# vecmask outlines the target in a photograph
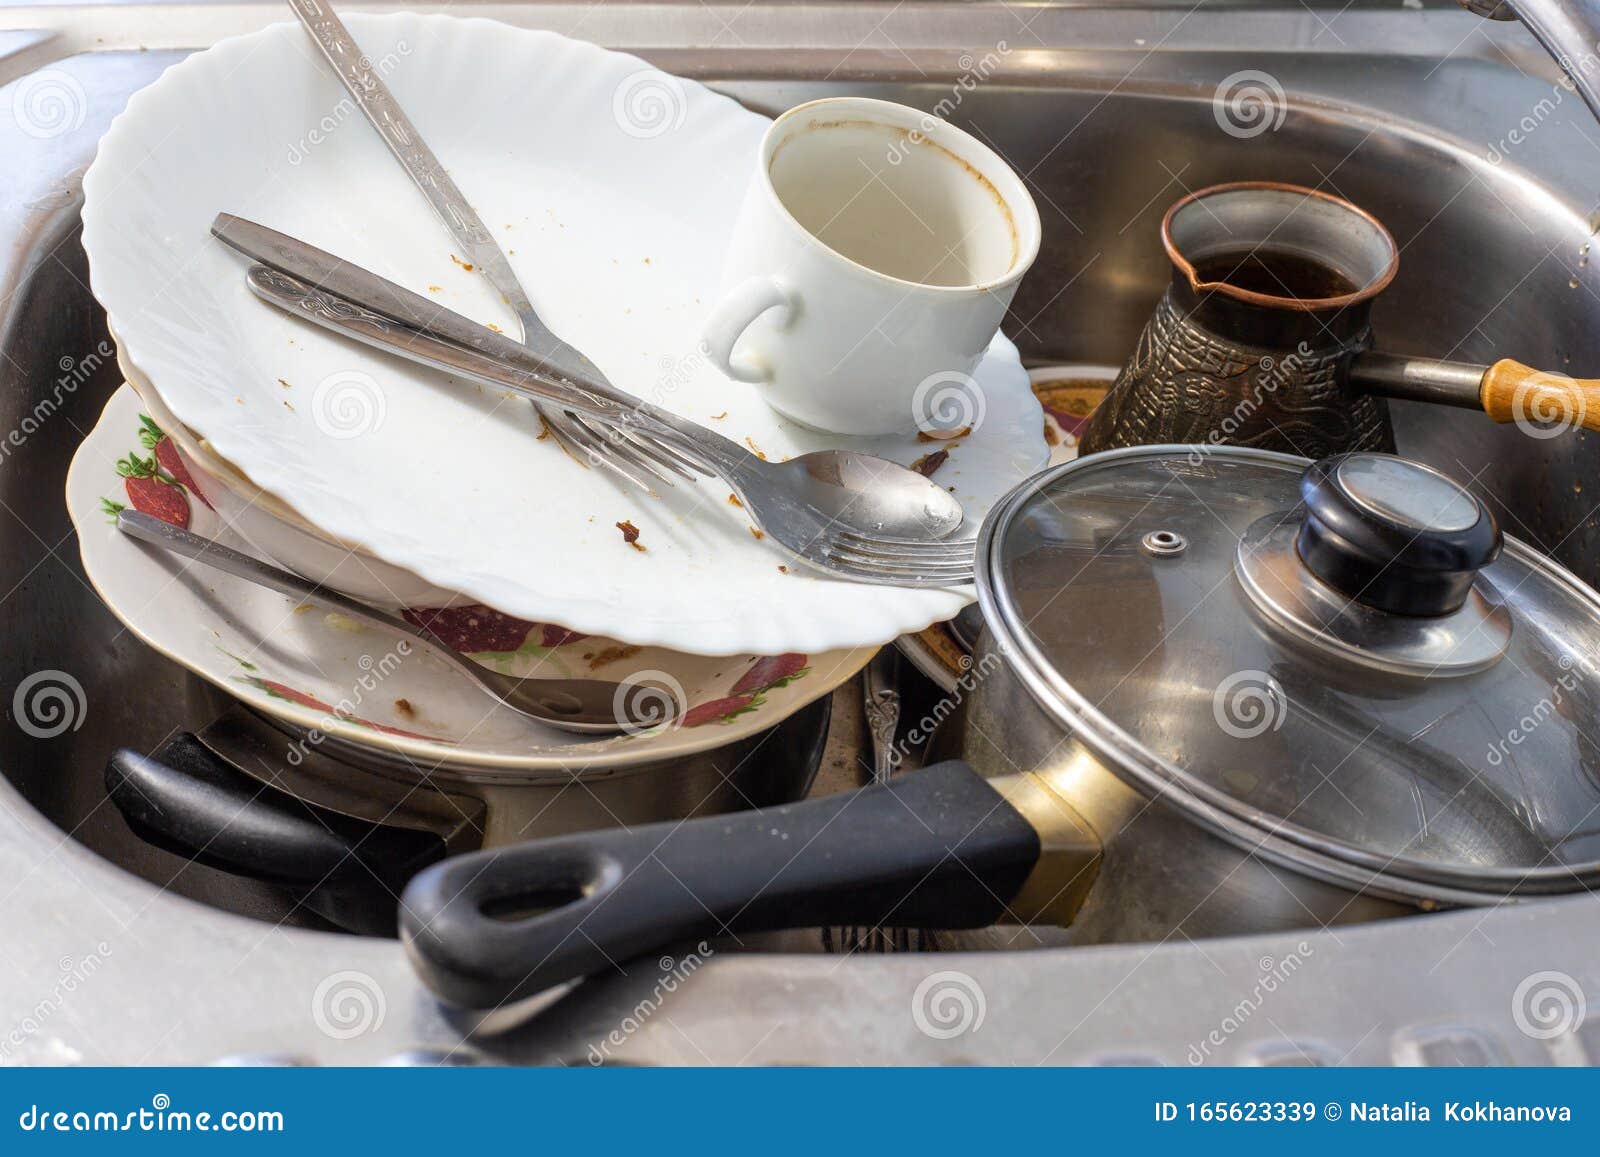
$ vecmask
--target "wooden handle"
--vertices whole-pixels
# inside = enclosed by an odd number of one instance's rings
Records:
[[[1503,359],[1488,367],[1481,380],[1480,399],[1483,410],[1498,423],[1512,422],[1537,428],[1541,433],[1555,432],[1576,427],[1600,431],[1600,379],[1576,379],[1557,373],[1538,370],[1511,359]]]

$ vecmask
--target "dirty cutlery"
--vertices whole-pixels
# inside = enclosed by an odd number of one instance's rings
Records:
[[[842,450],[819,450],[782,462],[768,462],[718,434],[600,382],[563,380],[529,365],[524,348],[486,329],[471,348],[442,339],[430,329],[411,328],[358,302],[260,264],[247,274],[249,287],[261,300],[337,333],[437,369],[507,389],[537,402],[554,402],[625,429],[644,433],[713,471],[731,487],[757,528],[803,561],[822,571],[864,582],[907,587],[950,587],[972,581],[972,543],[943,541],[962,524],[962,506],[947,490],[914,470],[871,455]],[[390,295],[410,292],[392,285]]]
[[[563,341],[543,323],[504,254],[472,206],[414,126],[326,0],[289,0],[289,5],[347,91],[461,247],[466,262],[480,270],[517,316],[524,344],[542,360],[558,365],[569,365],[584,377],[605,381],[604,375],[584,354]],[[597,430],[577,416],[552,406],[539,412],[556,439],[577,461],[603,464],[648,492],[654,490],[649,479],[672,485],[660,467],[682,474],[648,446],[640,446],[625,433]]]
[[[358,602],[216,542],[139,511],[124,509],[117,515],[117,528],[129,536],[294,598],[313,600],[348,616],[421,642],[463,672],[485,693],[515,711],[558,729],[586,733],[603,733],[654,726],[672,718],[665,705],[676,698],[664,684],[622,684],[596,679],[535,679],[506,676],[448,648],[411,623]]]
[[[862,673],[862,702],[872,755],[871,786],[880,787],[890,783],[899,757],[894,745],[902,710],[897,666],[898,653],[892,645],[880,649]],[[825,951],[849,954],[860,952],[879,953],[908,950],[912,947],[911,931],[904,928],[885,928],[881,926],[824,927],[822,935]]]

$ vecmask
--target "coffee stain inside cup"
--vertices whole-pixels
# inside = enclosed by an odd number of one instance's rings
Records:
[[[1014,271],[1020,257],[1021,243],[1013,207],[985,174],[965,158],[931,139],[925,131],[863,119],[835,119],[807,122],[797,128],[774,148],[767,166],[768,179],[780,202],[807,232],[841,256],[873,272],[918,284],[934,285],[943,288],[975,288],[1004,279]],[[985,277],[956,282],[930,281],[924,278],[905,277],[883,269],[836,244],[826,235],[829,226],[850,207],[848,200],[815,229],[806,218],[815,218],[810,205],[796,205],[785,192],[786,181],[777,174],[785,151],[802,141],[813,142],[818,134],[851,131],[865,131],[884,141],[881,157],[890,171],[904,163],[888,158],[911,156],[911,150],[925,150],[925,155],[939,157],[939,163],[951,165],[981,191],[988,203],[998,212],[1005,236],[1006,258],[1003,269]],[[857,149],[853,158],[871,177],[854,195],[858,196],[874,181],[882,181],[883,170],[868,164]],[[910,217],[928,229],[928,225],[891,188],[891,193]]]

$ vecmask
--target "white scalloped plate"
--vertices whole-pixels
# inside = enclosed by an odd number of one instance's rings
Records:
[[[876,644],[957,613],[972,591],[905,591],[814,578],[756,537],[718,484],[683,485],[655,500],[574,463],[538,432],[528,407],[361,348],[274,311],[247,293],[242,260],[207,234],[217,211],[246,215],[365,265],[488,324],[516,324],[480,276],[455,261],[448,235],[293,24],[222,42],[181,62],[128,102],[85,177],[84,239],[94,288],[129,356],[177,417],[253,480],[327,534],[515,617],[701,654],[808,652]],[[833,440],[776,417],[752,388],[728,382],[697,351],[702,318],[715,300],[725,241],[767,120],[702,86],[657,72],[638,59],[558,36],[482,20],[403,15],[350,17],[351,31],[503,245],[542,315],[623,387],[780,458],[829,444],[853,444],[909,464],[930,450],[913,439]],[[973,527],[1004,492],[1046,462],[1041,416],[1012,343],[998,336],[977,372],[984,417],[934,475],[962,499]],[[625,543],[618,522],[637,525],[643,552]]]
[[[74,456],[65,495],[87,575],[106,605],[139,639],[262,712],[352,743],[400,753],[429,767],[442,764],[508,771],[576,771],[588,767],[615,768],[668,759],[723,745],[770,727],[847,680],[867,662],[875,648],[775,655],[710,657],[635,646],[487,614],[469,619],[464,611],[439,621],[441,633],[461,643],[459,649],[510,675],[649,679],[676,683],[690,709],[675,722],[635,735],[588,737],[547,728],[494,704],[430,649],[208,568],[164,555],[124,537],[113,525],[112,508],[130,504],[237,548],[249,550],[196,495],[170,481],[172,459],[159,452],[136,393],[123,385]],[[156,477],[130,484],[116,467],[131,454],[155,466]]]

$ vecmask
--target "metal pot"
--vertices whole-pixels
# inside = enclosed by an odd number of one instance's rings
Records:
[[[1600,683],[1588,666],[1600,649],[1600,596],[1529,547],[1502,536],[1484,503],[1441,473],[1382,453],[1353,454],[1319,462],[1248,449],[1159,446],[1109,452],[1049,470],[1003,499],[984,526],[977,549],[985,644],[954,698],[971,700],[952,735],[965,761],[947,761],[873,788],[707,822],[584,834],[461,857],[421,872],[405,893],[401,933],[423,978],[450,1002],[490,1007],[682,938],[834,923],[960,929],[1007,921],[1059,923],[1079,942],[1146,940],[1313,926],[1573,890],[1600,882],[1600,751],[1586,733],[1600,709]]]
[[[765,731],[717,748],[657,763],[537,774],[449,765],[431,767],[325,736],[314,742],[287,724],[255,713],[206,685],[203,707],[220,713],[199,733],[180,733],[151,756],[127,749],[116,752],[105,771],[108,794],[135,832],[158,846],[230,873],[283,886],[328,921],[352,931],[384,936],[396,933],[395,898],[415,872],[448,856],[525,840],[619,825],[625,827],[788,802],[805,797],[819,769],[829,730],[832,696],[824,696]]]

